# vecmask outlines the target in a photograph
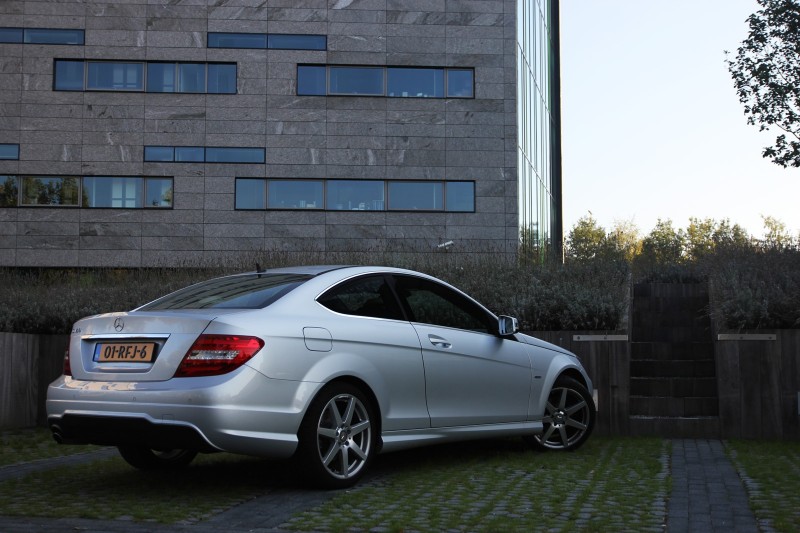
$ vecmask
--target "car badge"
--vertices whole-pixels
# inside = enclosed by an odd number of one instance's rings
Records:
[[[125,325],[123,320],[121,319],[123,318],[116,318],[114,322],[114,327],[115,331],[120,332],[124,329]]]

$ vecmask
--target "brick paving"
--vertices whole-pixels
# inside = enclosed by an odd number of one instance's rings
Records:
[[[748,497],[742,482],[733,465],[726,455],[722,443],[717,440],[673,440],[672,445],[671,472],[672,482],[672,491],[668,506],[667,521],[667,533],[741,532],[746,533],[760,531],[757,521],[749,506]]]
[[[672,491],[666,509],[666,533],[725,532],[741,532],[772,531],[764,524],[759,524],[749,506],[747,495],[739,475],[725,454],[723,444],[716,440],[673,440],[670,472],[672,479]],[[293,488],[277,488],[264,495],[239,505],[200,523],[168,525],[120,520],[56,519],[17,517],[0,517],[0,531],[7,533],[26,533],[38,531],[80,531],[88,533],[131,533],[172,531],[199,533],[224,531],[239,532],[274,533],[285,531],[280,528],[296,513],[319,506],[336,493],[331,491],[317,491]],[[94,452],[15,465],[0,467],[0,481],[18,479],[35,471],[101,459],[115,453],[115,449],[103,449]],[[381,477],[387,473],[376,472],[367,477]]]

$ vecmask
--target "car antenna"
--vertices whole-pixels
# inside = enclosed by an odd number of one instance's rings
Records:
[[[256,262],[256,273],[259,274],[259,278],[260,276],[260,274],[265,272],[264,268],[263,270],[262,268],[258,262]]]

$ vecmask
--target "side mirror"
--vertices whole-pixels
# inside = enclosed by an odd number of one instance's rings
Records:
[[[509,336],[514,334],[518,332],[519,330],[518,320],[513,317],[502,315],[498,317],[498,331],[500,336]]]

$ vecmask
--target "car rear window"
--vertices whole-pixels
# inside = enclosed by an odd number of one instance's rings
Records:
[[[142,307],[139,311],[222,308],[235,309],[256,309],[266,307],[314,276],[295,274],[254,274],[213,279],[179,290]]]

